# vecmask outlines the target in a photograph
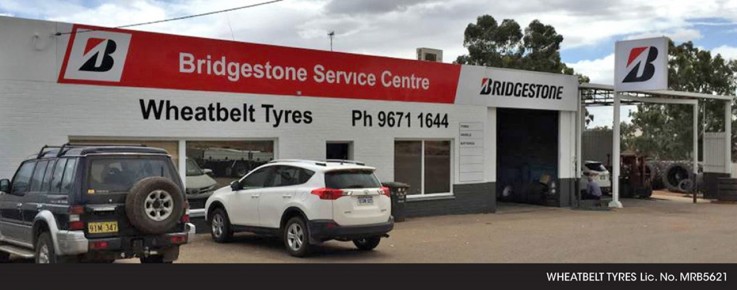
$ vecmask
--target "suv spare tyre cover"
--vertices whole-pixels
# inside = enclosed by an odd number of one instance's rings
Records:
[[[133,226],[142,232],[149,234],[159,234],[168,232],[176,225],[184,213],[184,200],[180,189],[175,183],[168,179],[163,177],[147,177],[134,184],[126,198],[125,210],[129,220]]]

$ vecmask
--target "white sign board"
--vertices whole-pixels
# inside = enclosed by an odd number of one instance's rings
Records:
[[[614,85],[616,91],[636,91],[665,90],[668,86],[668,72],[667,68],[668,50],[668,39],[664,37],[616,42],[615,48],[615,76]]]
[[[548,73],[464,65],[461,70],[456,96],[456,104],[479,105],[485,105],[489,107],[551,110],[566,111],[576,111],[578,92],[578,80],[576,76]]]
[[[459,139],[460,143],[460,172],[459,181],[462,182],[483,181],[484,175],[484,158],[483,153],[484,149],[483,145],[484,135],[483,123],[479,122],[459,122],[460,131],[460,135]]]

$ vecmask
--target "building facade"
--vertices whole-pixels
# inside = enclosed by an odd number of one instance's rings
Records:
[[[0,17],[0,140],[0,178],[11,178],[18,164],[46,144],[85,143],[145,144],[169,150],[190,190],[204,190],[212,184],[194,180],[209,171],[216,186],[223,186],[264,162],[275,159],[353,159],[377,168],[376,175],[383,181],[401,181],[411,186],[406,207],[409,216],[467,213],[495,212],[498,200],[569,206],[576,179],[576,124],[579,86],[574,76],[410,60],[265,45],[5,17]]]

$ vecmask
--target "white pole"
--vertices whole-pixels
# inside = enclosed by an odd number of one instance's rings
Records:
[[[613,107],[614,113],[613,120],[614,118],[613,131],[613,150],[611,160],[612,158],[612,174],[611,179],[613,200],[609,203],[609,207],[616,208],[622,208],[622,204],[619,200],[619,187],[620,165],[620,138],[621,140],[620,131],[620,96],[618,91],[614,91],[614,102]]]
[[[725,102],[725,144],[725,167],[726,167],[724,172],[731,175],[732,168],[731,147],[731,131],[732,123],[731,125],[732,117],[732,112],[731,108],[732,104],[732,100],[730,100]]]
[[[579,89],[578,104],[578,113],[576,125],[576,171],[576,179],[577,183],[574,187],[577,191],[573,196],[577,197],[574,202],[575,202],[575,206],[579,206],[581,188],[579,188],[581,183],[579,179],[582,178],[582,166],[583,162],[582,157],[582,135],[584,130],[585,122],[585,107],[583,103],[581,91]]]
[[[697,201],[696,178],[697,173],[698,175],[698,134],[699,136],[698,127],[698,109],[699,111],[698,100],[693,106],[693,166],[693,182],[692,186],[693,202],[696,203]]]

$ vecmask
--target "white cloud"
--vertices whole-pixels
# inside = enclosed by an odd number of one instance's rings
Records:
[[[703,37],[700,31],[695,29],[680,28],[670,31],[654,31],[648,32],[627,36],[625,39],[629,40],[634,39],[648,38],[665,36],[668,37],[676,43],[678,43],[700,39]]]
[[[721,54],[722,57],[726,59],[730,59],[737,60],[737,47],[727,46],[728,45],[723,45],[710,50],[712,51],[712,55]]]
[[[323,49],[329,49],[328,31],[336,31],[335,49],[340,51],[412,58],[416,47],[443,48],[446,62],[454,60],[457,56],[466,52],[462,45],[464,28],[482,14],[490,14],[499,21],[507,18],[516,20],[523,28],[534,19],[553,26],[565,38],[562,49],[590,46],[634,35],[668,35],[677,41],[694,40],[702,36],[691,21],[701,21],[705,18],[720,18],[727,22],[737,22],[737,1],[717,0],[657,0],[644,2],[639,0],[590,1],[584,0],[519,0],[515,1],[465,0],[444,1],[434,0],[368,1],[350,0],[289,0],[278,3],[221,14],[134,28],[150,31],[263,43]],[[18,16],[106,26],[115,26],[194,14],[258,3],[266,0],[186,0],[170,1],[136,0],[128,1],[114,0],[99,4],[94,1],[5,0],[0,2],[0,10]]]
[[[591,83],[612,85],[614,78],[614,54],[612,53],[603,58],[591,60],[583,60],[573,63],[568,63],[567,65],[573,68],[578,73],[580,73],[589,77]]]

